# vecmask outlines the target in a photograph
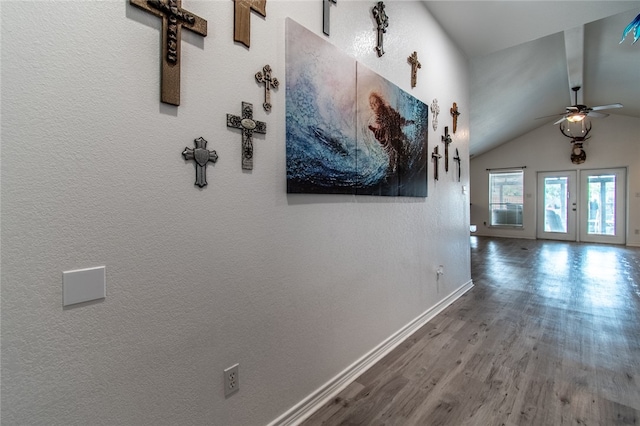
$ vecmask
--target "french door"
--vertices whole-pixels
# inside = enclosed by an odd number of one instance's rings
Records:
[[[625,194],[626,168],[600,169],[574,171],[538,172],[537,238],[546,239],[621,244],[625,243],[625,219],[626,205]]]

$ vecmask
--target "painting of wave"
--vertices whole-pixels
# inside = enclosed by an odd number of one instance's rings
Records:
[[[286,119],[287,193],[320,193],[426,197],[427,193],[427,106],[360,64],[328,42],[288,18],[286,24]]]

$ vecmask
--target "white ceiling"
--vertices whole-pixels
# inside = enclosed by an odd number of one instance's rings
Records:
[[[624,43],[619,44],[623,30],[640,12],[640,1],[576,1],[425,1],[426,6],[458,46],[468,57],[471,71],[469,117],[470,121],[470,155],[478,155],[524,134],[542,125],[550,125],[561,116],[535,120],[539,117],[563,113],[566,107],[575,103],[570,87],[581,85],[579,102],[591,106],[621,103],[623,108],[601,112],[640,117],[640,41],[632,46],[632,34]],[[579,50],[584,39],[584,54]]]

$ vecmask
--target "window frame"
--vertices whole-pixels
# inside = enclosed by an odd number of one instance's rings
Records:
[[[489,227],[496,228],[509,228],[524,229],[523,215],[525,199],[524,176],[524,170],[520,169],[505,169],[507,170],[494,171],[488,170],[488,205]],[[508,177],[517,178],[519,175],[520,185],[508,182],[500,183],[500,193],[498,203],[494,198],[494,189],[497,185],[495,181],[498,178],[508,179]],[[513,197],[518,197],[513,195],[505,197],[503,189],[506,187],[513,187],[519,186],[520,193],[518,202],[513,202]],[[505,206],[500,208],[495,207],[496,205]],[[511,201],[507,200],[511,197]]]

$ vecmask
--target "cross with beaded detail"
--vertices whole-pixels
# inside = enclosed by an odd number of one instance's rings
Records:
[[[162,18],[162,57],[161,80],[161,102],[178,106],[180,102],[180,68],[181,34],[182,27],[204,37],[207,33],[207,21],[181,8],[181,0],[129,0],[131,4],[156,16]]]
[[[242,131],[242,169],[247,170],[253,170],[253,133],[266,134],[266,122],[257,121],[253,119],[253,104],[246,102],[242,102],[242,116],[236,116],[231,114],[227,114],[227,127],[239,129]]]

